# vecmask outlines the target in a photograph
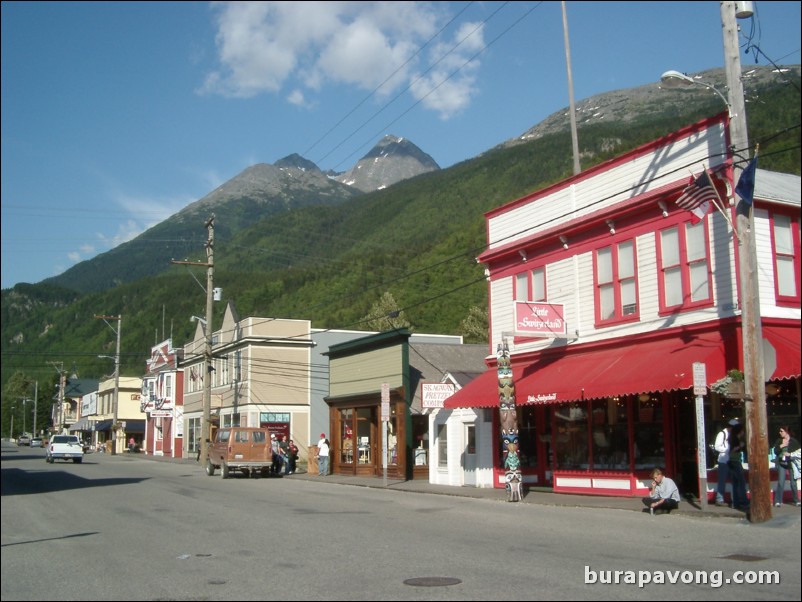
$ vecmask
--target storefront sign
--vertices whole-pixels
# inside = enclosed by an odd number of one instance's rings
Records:
[[[514,334],[518,336],[547,337],[565,337],[568,332],[564,318],[564,305],[560,304],[539,303],[523,301],[515,301],[514,314],[515,321]]]
[[[531,394],[527,396],[526,402],[534,404],[556,402],[557,400],[557,393],[551,393],[549,394],[536,394],[538,395]]]
[[[445,400],[455,393],[455,385],[448,383],[421,383],[421,405],[423,409],[432,409],[443,408]]]

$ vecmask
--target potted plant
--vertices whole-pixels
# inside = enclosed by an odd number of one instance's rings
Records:
[[[745,389],[744,376],[743,372],[737,369],[730,369],[725,377],[711,384],[710,390],[722,396],[730,398],[743,398],[745,394]]]

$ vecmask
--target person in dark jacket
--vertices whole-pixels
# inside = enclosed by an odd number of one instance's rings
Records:
[[[777,508],[782,505],[786,479],[790,480],[791,490],[794,504],[799,507],[800,503],[796,480],[800,477],[800,444],[793,436],[788,426],[780,426],[779,431],[779,438],[775,441],[773,450],[778,477],[776,489],[774,493],[774,504]]]

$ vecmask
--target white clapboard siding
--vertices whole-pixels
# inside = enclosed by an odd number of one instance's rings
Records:
[[[527,203],[496,214],[488,222],[488,241],[491,249],[538,233],[543,230],[567,223],[581,215],[611,207],[626,200],[678,181],[688,179],[690,171],[697,175],[704,167],[715,167],[721,163],[726,151],[725,131],[723,123],[714,123],[706,130],[693,133],[657,150],[633,157],[631,160],[565,186],[556,187],[551,193],[536,200],[534,205]]]

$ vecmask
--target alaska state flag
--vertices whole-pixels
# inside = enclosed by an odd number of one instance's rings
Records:
[[[695,216],[691,219],[695,223],[703,219],[711,210],[716,198],[716,193],[711,181],[706,171],[696,178],[692,177],[690,182],[676,202],[678,206],[692,213]]]
[[[743,171],[740,177],[737,185],[735,191],[745,203],[752,206],[753,203],[757,157],[754,157]]]

